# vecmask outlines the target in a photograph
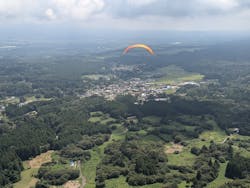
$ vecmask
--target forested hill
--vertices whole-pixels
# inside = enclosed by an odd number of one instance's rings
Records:
[[[136,124],[125,124],[130,131],[134,131],[147,130],[147,134],[158,136],[166,142],[179,139],[183,137],[190,138],[197,138],[199,134],[206,130],[212,130],[214,126],[207,121],[207,118],[216,120],[221,128],[226,129],[223,123],[229,119],[222,120],[226,109],[225,105],[207,101],[200,101],[189,99],[185,99],[178,97],[171,97],[168,102],[148,102],[143,105],[135,105],[133,97],[119,97],[117,101],[109,102],[95,97],[81,100],[72,98],[64,99],[58,99],[47,102],[34,102],[22,107],[11,105],[7,108],[6,113],[9,118],[18,126],[13,130],[2,133],[0,140],[1,158],[1,172],[2,170],[1,183],[3,185],[20,180],[20,173],[22,166],[21,160],[26,160],[48,150],[60,150],[70,144],[80,145],[83,144],[85,136],[91,136],[99,134],[105,134],[110,135],[115,127],[111,124],[101,124],[88,121],[91,112],[98,111],[111,115],[117,123],[125,121],[128,116],[136,116],[139,122]],[[148,116],[155,116],[163,119],[157,125],[152,126],[145,124],[143,119]],[[195,128],[190,130],[181,128],[181,124],[185,124]],[[180,124],[179,128],[171,125],[175,122]],[[200,117],[200,119],[193,118],[189,119],[183,117]],[[35,115],[30,112],[38,112]]]

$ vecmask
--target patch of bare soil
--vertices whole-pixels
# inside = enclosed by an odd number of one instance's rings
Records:
[[[80,188],[81,185],[80,185],[79,181],[70,181],[66,182],[63,186],[63,188]]]
[[[31,160],[30,159],[29,164],[30,168],[40,168],[42,164],[49,162],[51,162],[52,161],[51,154],[55,151],[51,150],[49,151],[48,151],[45,153],[43,153],[37,156]]]
[[[166,146],[166,148],[165,153],[168,154],[172,154],[176,152],[181,152],[183,150],[183,146],[180,144],[175,144],[173,142],[171,146]]]
[[[38,179],[36,178],[32,178],[28,185],[29,188],[35,187],[35,186],[38,181]]]

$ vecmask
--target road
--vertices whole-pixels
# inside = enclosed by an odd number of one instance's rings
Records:
[[[227,136],[222,142],[222,144],[223,144],[232,137],[231,136],[232,135]]]
[[[82,180],[80,188],[84,188],[86,184],[86,179],[83,175],[81,166],[81,162],[79,159],[78,163],[80,174],[80,179]]]

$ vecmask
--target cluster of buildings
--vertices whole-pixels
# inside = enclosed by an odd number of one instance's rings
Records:
[[[5,106],[4,105],[0,105],[0,122],[2,119],[2,115],[5,111]]]
[[[84,94],[80,97],[100,96],[104,96],[103,97],[108,100],[113,100],[119,95],[131,95],[136,97],[138,101],[143,102],[149,99],[150,98],[154,98],[158,96],[161,94],[166,93],[167,90],[171,89],[175,89],[179,86],[172,86],[164,84],[156,84],[152,82],[154,81],[150,79],[146,80],[142,80],[139,78],[134,78],[127,81],[120,80],[118,83],[109,85],[107,86],[97,86],[94,88],[90,89]],[[156,98],[156,100],[165,100],[162,98]]]
[[[0,105],[0,113],[4,112],[5,110],[5,106],[4,105]]]

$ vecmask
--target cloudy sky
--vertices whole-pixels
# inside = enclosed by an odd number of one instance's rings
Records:
[[[34,24],[45,25],[74,24],[82,27],[99,28],[137,29],[170,30],[250,30],[250,0],[0,0],[0,27],[11,25]]]

